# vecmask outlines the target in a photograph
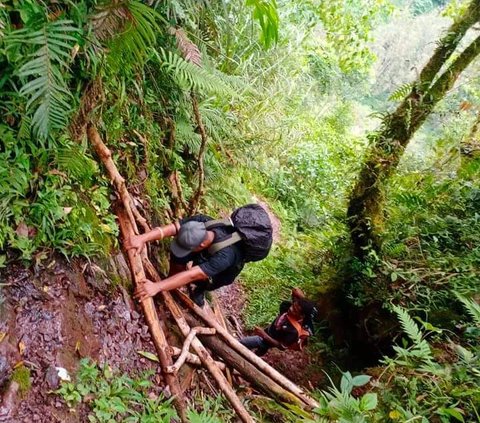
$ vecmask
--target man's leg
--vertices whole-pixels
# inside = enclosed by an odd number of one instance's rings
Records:
[[[216,280],[214,281],[210,279],[209,280],[197,282],[195,288],[190,292],[190,297],[198,306],[203,307],[205,302],[205,295],[206,291],[212,291],[224,286],[229,285],[234,282],[233,280],[229,281],[222,281]]]
[[[259,336],[255,335],[253,336],[249,336],[241,338],[239,341],[241,343],[246,347],[251,350],[255,350],[255,352],[258,356],[262,356],[267,352],[270,347],[265,341],[264,339]]]
[[[196,282],[195,286],[190,292],[190,297],[192,301],[200,307],[203,307],[205,303],[205,291],[210,290],[209,287],[210,283],[207,281],[203,281],[199,282]]]

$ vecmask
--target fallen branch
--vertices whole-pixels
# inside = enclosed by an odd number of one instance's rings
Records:
[[[187,363],[201,366],[202,364],[200,358],[196,355],[192,353],[188,352],[186,355],[186,361]],[[172,352],[172,357],[177,357],[182,353],[182,349],[181,349],[177,347],[170,347]],[[215,363],[222,371],[226,369],[226,367],[225,363],[219,361],[215,361]]]
[[[214,292],[211,292],[213,312],[215,316],[218,321],[224,328],[228,330],[227,324],[217,297]],[[233,380],[232,375],[230,369],[226,368],[226,376],[228,381],[231,386],[233,386]],[[208,302],[207,304],[206,302],[205,307],[209,307]]]
[[[172,365],[167,367],[166,370],[169,373],[176,373],[184,363],[187,357],[191,343],[198,334],[209,335],[213,335],[216,333],[215,329],[202,327],[198,326],[200,327],[195,327],[190,330],[190,332],[185,339],[184,344],[182,348],[181,353],[176,362]]]
[[[97,130],[94,125],[88,124],[87,131],[88,138],[109,174],[110,180],[123,203],[126,212],[132,224],[132,228],[135,234],[138,234],[138,230],[135,224],[135,218],[132,211],[135,207],[126,186],[124,178],[121,175],[112,159],[112,155],[110,151],[102,141]]]
[[[178,296],[184,305],[190,309],[206,323],[217,331],[233,349],[276,382],[282,387],[290,392],[302,401],[307,406],[313,408],[320,406],[317,401],[307,395],[303,390],[273,368],[251,351],[243,345],[216,321],[216,319],[207,313],[201,308],[196,305],[190,298],[181,292],[177,291]]]

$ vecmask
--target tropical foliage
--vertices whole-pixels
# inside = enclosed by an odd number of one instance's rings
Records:
[[[381,248],[354,251],[350,235],[348,204],[366,159],[373,157],[371,170],[385,169],[396,146],[394,136],[381,157],[368,155],[380,138],[374,128],[389,122],[400,103],[409,132],[412,111],[449,72],[439,72],[455,64],[475,35],[465,29],[475,25],[474,14],[465,15],[472,2],[420,0],[302,1],[270,0],[198,1],[83,0],[72,2],[22,0],[0,3],[0,230],[0,268],[20,259],[38,264],[54,251],[69,257],[84,256],[91,260],[117,249],[118,230],[111,210],[110,186],[88,144],[84,130],[89,122],[97,125],[139,206],[155,225],[197,209],[214,215],[255,199],[267,202],[280,222],[279,238],[267,260],[247,266],[241,278],[247,301],[245,316],[247,327],[269,323],[293,286],[300,286],[314,299],[328,297],[333,290],[343,309],[358,317],[373,309],[393,325],[383,361],[363,376],[344,372],[318,395],[322,404],[315,417],[284,409],[286,421],[443,421],[474,421],[478,419],[480,250],[479,110],[478,63],[472,58],[453,88],[436,97],[424,120],[399,151],[395,165],[378,184]],[[139,419],[137,400],[158,419],[171,419],[169,402],[151,401],[141,394],[147,384],[126,378],[99,380],[97,367],[84,363],[77,383],[62,387],[62,396],[72,404],[93,393],[98,401],[91,410],[98,420],[112,418],[107,409]],[[438,75],[425,92],[417,77],[441,38],[448,49],[449,63],[437,62]],[[465,45],[442,35],[445,29],[464,16]],[[327,342],[327,328],[312,345],[312,352],[320,342],[335,357],[337,344]],[[105,393],[117,389],[122,405]],[[191,421],[212,416],[192,411]],[[407,35],[411,38],[407,52],[399,46]],[[350,326],[370,328],[367,318]],[[368,334],[375,340],[386,332]],[[90,377],[87,390],[81,379]]]

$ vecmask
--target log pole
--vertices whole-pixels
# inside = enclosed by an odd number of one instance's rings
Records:
[[[119,207],[116,210],[119,222],[120,229],[124,240],[128,239],[134,234],[138,232],[131,207],[135,207],[132,202],[124,181],[111,157],[111,153],[101,139],[96,129],[93,125],[89,125],[87,129],[88,138],[108,172],[110,178],[113,185],[118,192],[123,202],[123,208]],[[156,349],[159,357],[163,375],[167,383],[174,398],[174,403],[178,412],[182,422],[187,422],[186,411],[186,404],[182,394],[179,382],[176,375],[166,372],[166,370],[173,362],[166,337],[160,325],[157,313],[154,306],[153,299],[149,298],[141,303],[144,314]],[[141,257],[135,254],[133,250],[128,250],[127,253],[134,283],[136,287],[140,282],[146,278]]]
[[[215,380],[218,386],[223,392],[231,404],[241,421],[245,423],[253,423],[254,421],[230,385],[219,367],[217,367],[214,360],[198,338],[194,338],[191,345],[202,362]],[[191,329],[184,316],[182,311],[173,298],[170,292],[162,291],[161,294],[166,305],[184,336],[187,337]],[[161,283],[161,279],[153,265],[145,256],[144,263],[151,279],[157,283]]]
[[[319,406],[318,402],[306,394],[303,390],[280,373],[243,345],[218,323],[216,319],[194,303],[190,298],[177,290],[176,294],[183,304],[191,310],[209,326],[217,330],[217,333],[220,334],[231,347],[285,389],[292,393],[304,403],[306,407],[315,408]]]

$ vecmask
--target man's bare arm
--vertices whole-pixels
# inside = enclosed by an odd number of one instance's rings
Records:
[[[146,280],[142,284],[138,286],[135,293],[135,297],[141,301],[157,294],[162,291],[168,291],[179,288],[192,282],[209,279],[208,277],[199,266],[195,266],[190,269],[176,274],[167,278],[160,282],[156,283]]]
[[[145,243],[157,240],[160,240],[166,237],[170,237],[176,235],[180,226],[178,222],[175,222],[170,224],[155,228],[150,231],[143,234],[138,235],[134,235],[124,243],[127,250],[131,249],[135,249],[135,255],[141,252],[145,245]]]
[[[255,330],[255,334],[259,336],[272,346],[273,346],[280,349],[285,349],[285,348],[281,343],[274,339],[270,336],[262,329],[256,326]]]

